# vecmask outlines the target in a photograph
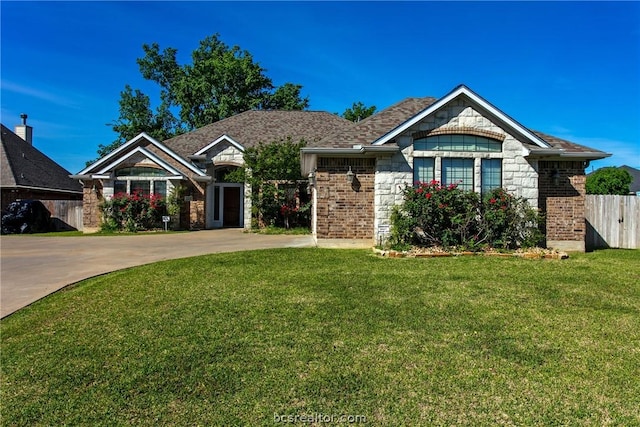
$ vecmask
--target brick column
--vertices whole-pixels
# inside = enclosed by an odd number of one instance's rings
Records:
[[[83,233],[93,233],[99,231],[102,221],[102,213],[99,207],[103,200],[102,190],[102,186],[100,182],[96,180],[84,181],[83,192]]]
[[[316,214],[317,225],[316,230],[317,238],[326,239],[374,239],[374,203],[375,159],[320,158],[318,162],[318,168],[316,174],[317,199]],[[354,176],[353,185],[347,181],[347,173],[350,166]]]
[[[586,226],[585,213],[585,189],[586,177],[584,173],[584,164],[580,162],[540,162],[540,197],[539,206],[546,216],[546,242],[548,247],[568,251],[585,251]]]

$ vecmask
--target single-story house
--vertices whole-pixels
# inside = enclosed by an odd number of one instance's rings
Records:
[[[103,198],[109,198],[120,192],[131,193],[136,192],[168,195],[173,187],[180,186],[187,188],[180,226],[191,229],[234,227],[251,228],[251,187],[245,183],[224,182],[225,175],[235,169],[244,165],[243,151],[262,142],[267,143],[284,140],[315,142],[338,130],[347,130],[353,123],[331,113],[311,111],[278,111],[250,110],[161,142],[144,133],[137,136],[109,154],[90,165],[72,177],[82,181],[84,188],[84,231],[89,232],[96,231],[100,227],[101,215],[99,204]]]
[[[346,239],[372,245],[385,237],[389,231],[392,206],[402,201],[402,187],[417,181],[437,180],[445,184],[455,183],[464,188],[482,193],[496,187],[502,187],[514,195],[525,198],[546,215],[547,246],[566,250],[584,250],[585,224],[584,216],[585,170],[590,161],[603,158],[610,154],[528,129],[464,85],[460,85],[441,98],[408,98],[357,123],[351,123],[331,113],[302,111],[248,111],[163,142],[142,134],[73,176],[82,180],[85,190],[85,228],[100,226],[96,205],[102,197],[110,197],[114,192],[139,190],[165,193],[172,186],[180,182],[189,186],[189,224],[192,228],[205,227],[250,226],[250,189],[243,184],[221,182],[221,178],[229,169],[243,165],[243,149],[261,141],[270,142],[290,137],[296,140],[302,138],[308,143],[301,151],[302,171],[309,179],[312,196],[312,232],[316,239]]]
[[[27,115],[22,114],[22,124],[15,127],[15,133],[1,124],[0,165],[0,171],[1,207],[3,211],[14,201],[32,199],[44,201],[49,200],[82,200],[82,187],[77,180],[69,178],[69,172],[39,150],[33,146],[33,128],[26,123]]]

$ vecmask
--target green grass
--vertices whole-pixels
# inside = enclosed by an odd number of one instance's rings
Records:
[[[274,425],[274,415],[363,415],[369,425],[640,425],[640,251],[609,250],[575,255],[565,261],[478,257],[418,259],[377,258],[366,250],[283,249],[206,256],[158,263],[97,277],[60,292],[1,321],[2,425]]]
[[[260,234],[275,235],[307,235],[311,234],[311,230],[307,227],[296,227],[287,229],[283,227],[269,226],[257,229],[253,229],[249,232]]]

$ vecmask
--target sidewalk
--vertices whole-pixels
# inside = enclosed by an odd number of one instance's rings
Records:
[[[34,235],[9,235],[0,237],[0,317],[4,317],[72,283],[108,272],[163,260],[189,257],[213,253],[285,247],[314,247],[315,243],[311,235],[266,235],[246,233],[240,229],[221,229],[172,234],[155,234],[120,236],[49,237]]]

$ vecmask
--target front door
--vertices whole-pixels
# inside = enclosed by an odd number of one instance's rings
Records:
[[[241,192],[239,187],[223,187],[223,227],[240,227],[241,223],[240,212],[241,214]]]
[[[207,203],[207,228],[238,227],[243,227],[243,205],[244,199],[243,184],[227,183],[221,183],[210,186],[207,193],[208,202]]]

